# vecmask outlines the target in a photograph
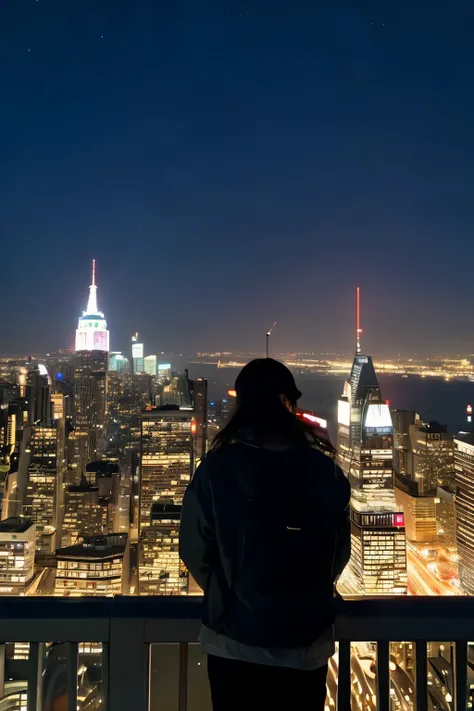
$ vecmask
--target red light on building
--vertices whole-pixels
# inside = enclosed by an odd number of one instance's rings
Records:
[[[390,401],[388,398],[386,401],[386,404],[389,408],[390,406]]]
[[[472,415],[473,410],[472,405],[467,405],[466,410],[466,414],[471,415]]]
[[[195,420],[192,420],[191,423],[191,433],[194,437],[196,435],[197,431],[197,425]]]
[[[402,513],[396,513],[398,514],[394,514],[393,526],[397,527],[404,527],[405,525],[405,521],[404,514]]]

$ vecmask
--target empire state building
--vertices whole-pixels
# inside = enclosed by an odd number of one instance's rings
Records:
[[[89,287],[89,296],[86,310],[78,321],[78,326],[76,330],[75,351],[109,351],[109,333],[104,314],[98,310],[97,299],[97,288],[95,276],[95,258],[92,262],[92,281]]]

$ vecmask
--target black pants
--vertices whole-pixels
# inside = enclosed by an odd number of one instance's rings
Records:
[[[208,673],[214,711],[323,711],[326,694],[326,684],[327,666],[310,671],[249,663],[208,655]]]

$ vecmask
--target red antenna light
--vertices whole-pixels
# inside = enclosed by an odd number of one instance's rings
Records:
[[[362,330],[360,327],[360,288],[358,285],[356,288],[356,354],[361,354],[360,337]]]

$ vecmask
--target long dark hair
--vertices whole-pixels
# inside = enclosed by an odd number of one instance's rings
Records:
[[[271,359],[257,359],[246,365],[236,380],[237,410],[227,425],[216,435],[211,446],[211,451],[227,445],[243,437],[250,437],[257,444],[270,440],[289,444],[293,446],[313,445],[330,456],[334,456],[334,447],[315,428],[298,418],[295,413],[297,401],[301,394],[297,388],[291,373],[284,365]]]

